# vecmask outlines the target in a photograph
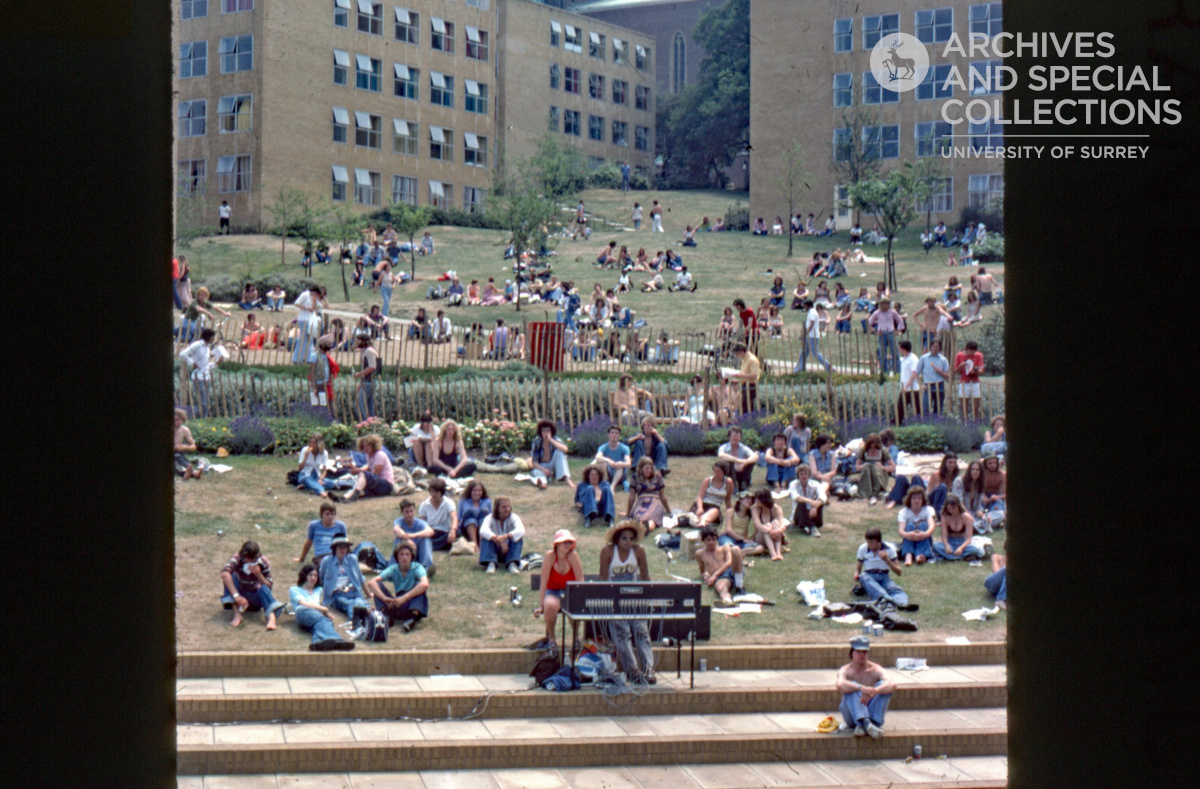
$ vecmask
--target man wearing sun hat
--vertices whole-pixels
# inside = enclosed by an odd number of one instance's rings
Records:
[[[638,520],[630,519],[615,524],[608,529],[605,536],[605,544],[600,553],[600,576],[602,581],[650,581],[647,558],[640,541],[645,536],[645,527]],[[609,623],[609,634],[616,647],[622,667],[631,682],[645,681],[649,684],[655,684],[654,663],[648,624],[646,620],[615,620]]]
[[[371,605],[365,598],[366,585],[356,556],[350,553],[351,541],[343,534],[334,538],[330,543],[331,554],[323,557],[318,570],[324,597],[322,604],[326,606],[333,606],[348,616],[353,616],[354,609],[370,609]]]
[[[898,684],[894,681],[886,681],[882,666],[869,660],[870,639],[860,634],[850,639],[850,662],[839,669],[835,686],[843,695],[839,707],[847,727],[854,727],[854,736],[859,737],[869,735],[876,740],[882,735],[884,719],[891,696]]]

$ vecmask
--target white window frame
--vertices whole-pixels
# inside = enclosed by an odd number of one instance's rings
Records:
[[[550,105],[548,117],[548,126],[549,130],[558,133],[561,128],[561,112],[559,107],[554,105]]]
[[[647,85],[637,85],[635,88],[635,109],[642,111],[650,111],[651,87]]]
[[[333,51],[334,56],[333,81],[335,85],[348,86],[348,76],[351,63],[349,53],[346,51],[335,49]],[[341,75],[341,81],[337,78]]]
[[[454,131],[440,126],[429,125],[430,137],[429,158],[438,161],[453,163]]]
[[[881,124],[862,127],[863,158],[869,160],[873,158],[879,160],[899,158],[899,124]],[[888,156],[888,149],[889,145],[894,145],[894,152]]]
[[[488,115],[488,84],[465,78],[464,83],[465,88],[464,95],[464,110],[471,113]]]
[[[1003,119],[991,118],[983,123],[968,123],[968,142],[972,151],[978,151],[986,147],[998,148],[1003,146],[1004,126],[999,122]]]
[[[853,51],[853,43],[854,39],[853,32],[853,18],[842,18],[834,20],[833,37],[833,51],[836,53],[845,53]]]
[[[869,52],[879,40],[889,35],[899,32],[899,13],[884,14],[864,16],[862,24],[863,41],[862,46],[863,50]]]
[[[180,44],[180,59],[179,74],[181,79],[197,78],[207,76],[207,39],[198,41],[186,42]],[[200,73],[196,73],[198,64],[200,68]],[[185,64],[188,73],[184,74]]]
[[[454,23],[439,17],[431,17],[431,49],[448,54],[454,54],[455,48],[455,36]]]
[[[207,123],[207,99],[180,100],[178,110],[179,126],[178,137],[181,139],[206,135]]]
[[[373,0],[357,0],[356,28],[358,32],[382,36],[383,12],[383,4],[373,2]]]
[[[363,205],[373,205],[377,206],[381,204],[381,196],[382,174],[375,171],[370,171],[364,168],[355,168],[355,203]]]
[[[605,35],[594,31],[589,31],[589,56],[595,58],[606,60],[606,39]]]
[[[393,91],[393,96],[409,100],[419,100],[419,85],[420,71],[404,64],[394,62]]]
[[[650,148],[650,128],[643,126],[635,126],[635,150],[648,151]]]
[[[468,166],[483,167],[487,167],[487,138],[475,134],[471,132],[463,132],[464,148],[464,152],[463,163]]]
[[[994,199],[1003,199],[1004,193],[1004,173],[988,173],[982,174],[970,175],[968,179],[968,206],[974,208],[989,208]]]
[[[613,39],[613,62],[619,64],[623,64],[627,62],[627,42],[615,37]]]
[[[420,42],[420,14],[410,9],[396,6],[395,14],[394,39],[399,42],[419,46]]]
[[[219,124],[219,133],[238,133],[251,130],[253,121],[253,97],[251,93],[220,97],[218,108]],[[227,125],[233,127],[227,129]]]
[[[550,46],[557,48],[561,45],[562,37],[562,27],[560,23],[551,19],[550,24]]]
[[[852,106],[853,96],[853,72],[845,72],[833,74],[833,108],[849,107]]]
[[[177,190],[179,195],[200,194],[206,192],[207,181],[206,166],[206,159],[202,158],[182,159],[177,161]]]
[[[972,96],[995,95],[1002,93],[998,86],[1001,76],[999,68],[1003,63],[999,58],[981,61],[972,61],[969,65],[967,80],[968,95]]]
[[[873,73],[869,70],[862,73],[862,104],[867,105],[874,105],[898,103],[900,99],[898,92],[889,90],[878,83]],[[879,98],[872,100],[872,98],[877,89]]]
[[[622,147],[629,147],[628,136],[628,122],[614,119],[611,123],[611,140],[612,144]]]
[[[465,4],[469,7],[474,7],[484,11],[489,10],[489,0],[465,0]]]
[[[564,110],[563,124],[563,133],[581,137],[582,118],[582,114],[579,111],[568,108]]]
[[[582,54],[582,30],[570,24],[564,24],[564,29],[563,48],[569,51]]]
[[[917,206],[919,212],[947,213],[953,210],[954,200],[953,176],[941,178],[941,188],[931,193],[930,198]]]
[[[333,164],[331,174],[331,199],[338,202],[346,202],[348,194],[349,177],[347,169],[343,166]]]
[[[930,64],[925,77],[913,92],[916,101],[937,101],[952,98],[954,91],[954,85],[946,83],[952,72],[953,65],[948,63]]]
[[[605,79],[604,75],[596,73],[589,73],[589,98],[596,99],[602,101],[605,99],[604,86]]]
[[[348,29],[348,23],[351,6],[351,0],[334,0],[334,11],[333,22],[334,26]]]
[[[419,157],[419,123],[395,118],[393,118],[393,154]]]
[[[434,207],[444,210],[452,207],[453,199],[453,184],[440,181],[428,180],[429,190],[429,204]]]
[[[842,162],[849,161],[851,151],[849,149],[853,144],[851,137],[851,130],[847,127],[838,127],[833,130],[832,145],[833,158],[835,162]],[[844,156],[840,155],[842,151],[846,152]]]
[[[382,150],[382,116],[360,111],[355,111],[355,129],[356,135],[355,146],[376,150]]]
[[[181,10],[181,19],[185,20],[203,18],[208,16],[208,0],[181,0],[180,8]]]
[[[413,206],[417,206],[417,191],[419,183],[417,178],[398,174],[394,174],[392,178],[392,203],[403,203]],[[404,187],[412,187],[408,190]]]
[[[355,54],[356,78],[356,89],[380,93],[382,80],[382,63],[380,59],[361,54]],[[361,75],[366,75],[366,88],[359,83]]]
[[[347,108],[337,107],[332,107],[332,141],[335,143],[344,144],[348,143],[349,114]],[[341,139],[338,139],[338,131],[340,127],[341,133]]]
[[[936,155],[942,150],[952,145],[953,127],[946,121],[936,121],[919,122],[914,125],[914,154],[920,158]]]
[[[225,37],[220,40],[218,53],[221,61],[221,74],[227,74],[253,70],[254,50],[254,34],[243,34]],[[227,68],[230,64],[234,68]]]
[[[634,45],[635,54],[634,63],[636,69],[643,71],[649,69],[649,50],[645,47],[641,45]]]
[[[561,65],[557,63],[551,63],[549,67],[550,73],[550,82],[549,80],[550,89],[555,90],[561,90],[563,84],[562,69]]]
[[[489,36],[488,31],[465,25],[466,41],[464,53],[465,57],[487,63],[489,59]]]
[[[218,193],[224,194],[251,191],[252,171],[252,156],[247,154],[220,157],[218,161],[217,173],[218,177]]]
[[[582,83],[582,73],[580,69],[565,66],[563,69],[563,88],[565,92],[572,93],[580,96]],[[575,89],[570,89],[573,82]],[[571,78],[574,74],[574,79]]]
[[[1001,2],[990,2],[992,3],[973,4],[968,7],[968,27],[969,33],[982,33],[991,38],[1003,31],[1003,11]]]
[[[254,10],[254,0],[222,0],[222,14],[229,14],[250,11]]]
[[[954,11],[953,6],[929,9],[919,9],[914,12],[914,35],[925,45],[948,42],[952,33],[954,25]],[[939,14],[942,18],[939,22]]]
[[[430,92],[430,103],[450,108],[454,107],[454,77],[443,73],[430,70],[431,85]]]
[[[628,106],[628,99],[629,85],[627,81],[614,79],[611,80],[612,86],[612,101],[614,104]],[[620,87],[620,91],[618,93],[618,87]]]
[[[605,142],[605,123],[606,119],[602,116],[589,114],[588,119],[589,132],[588,139],[594,141]]]
[[[482,213],[485,209],[486,191],[477,187],[463,186],[463,210],[467,213]]]

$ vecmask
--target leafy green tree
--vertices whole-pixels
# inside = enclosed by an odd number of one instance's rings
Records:
[[[875,113],[861,103],[861,90],[855,86],[852,90],[851,105],[842,110],[842,123],[838,130],[841,136],[835,136],[831,166],[838,183],[846,185],[848,190],[859,182],[876,176],[881,170],[879,144],[869,144],[864,138],[864,128],[869,127],[878,128]],[[860,211],[850,200],[851,206],[855,211],[855,222],[860,222]]]
[[[713,179],[723,181],[722,170],[730,164],[738,153],[748,148],[749,110],[749,57],[750,53],[749,0],[728,0],[724,4],[704,11],[691,35],[705,53],[701,61],[697,80],[677,95],[659,97],[657,120],[657,146],[663,157],[664,174],[670,183],[682,186],[706,186]]]
[[[801,146],[798,142],[782,151],[772,172],[771,179],[782,198],[787,202],[789,219],[796,214],[801,195],[811,189]],[[789,231],[787,257],[792,257],[794,234]]]
[[[339,266],[345,302],[350,300],[341,251],[352,249],[352,242],[359,234],[363,219],[351,206],[344,202],[337,202],[326,213],[327,219],[324,230],[325,236],[338,241],[340,246],[338,256]]]
[[[911,162],[906,162],[901,168],[893,170],[881,176],[872,176],[849,186],[848,193],[850,202],[857,209],[874,216],[887,240],[885,259],[887,286],[893,290],[898,288],[895,267],[895,259],[892,251],[894,238],[918,216],[917,203],[929,199],[928,187]]]
[[[296,224],[304,209],[307,199],[303,192],[285,183],[271,196],[271,200],[265,207],[267,211],[273,218],[272,230],[281,236],[281,265],[286,264],[286,244],[289,233],[295,229]]]
[[[550,230],[557,218],[558,212],[558,201],[543,189],[544,178],[536,163],[545,163],[535,155],[531,161],[518,162],[508,171],[517,170],[517,175],[511,175],[501,184],[494,183],[493,198],[488,202],[487,213],[490,220],[504,229],[514,247],[514,280],[516,284],[516,311],[521,309],[521,287],[523,275],[519,267],[521,251],[528,249],[540,250],[547,242]]]
[[[922,203],[917,207],[924,210],[926,214],[926,232],[930,231],[932,224],[931,220],[933,207],[931,196],[936,192],[947,177],[947,171],[943,164],[940,156],[935,154],[919,158],[913,168],[914,176],[924,189],[925,195]]]
[[[410,247],[411,276],[415,282],[415,260],[416,252],[415,235],[428,226],[432,217],[432,209],[429,205],[419,206],[414,206],[402,201],[391,203],[388,211],[390,219],[398,235],[408,238]]]
[[[210,224],[206,224],[205,219],[208,206],[203,194],[195,192],[178,195],[176,203],[176,224],[175,235],[178,246],[182,248],[189,248],[195,240],[201,237],[216,234],[216,228]]]
[[[508,169],[498,170],[493,181],[493,194],[501,194],[512,182],[532,178],[537,190],[552,200],[566,200],[576,195],[586,187],[587,169],[583,155],[576,148],[561,144],[552,134],[547,133],[539,141],[536,152],[530,159],[512,163],[519,173],[514,177],[509,177]]]

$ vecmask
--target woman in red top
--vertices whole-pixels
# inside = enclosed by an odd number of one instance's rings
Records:
[[[576,540],[568,529],[560,529],[554,533],[552,549],[543,556],[543,567],[546,571],[541,587],[541,594],[538,607],[534,610],[534,617],[545,613],[546,639],[535,644],[533,649],[549,649],[554,647],[555,641],[554,630],[567,582],[585,580],[581,561],[575,549]]]

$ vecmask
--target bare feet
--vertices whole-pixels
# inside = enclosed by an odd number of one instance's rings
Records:
[[[776,555],[771,557],[771,561],[779,561],[783,559],[783,555]]]
[[[888,500],[885,505],[885,509],[891,509],[895,507],[896,502],[892,501],[893,500]]]
[[[912,557],[911,555],[907,555],[904,562],[904,566],[908,567],[912,565]]]
[[[230,627],[238,627],[242,623],[243,619],[240,611],[236,611],[230,623]]]
[[[997,607],[1003,610],[1007,610],[1008,606],[1006,600],[1000,600],[996,602]]]
[[[918,565],[926,563],[927,559],[924,555],[918,555],[916,561]]]
[[[269,631],[277,629],[277,621],[276,616],[274,612],[268,615],[267,621],[266,628]]]
[[[569,488],[574,489],[576,488],[576,484],[571,479],[570,477],[565,478],[565,482]]]

